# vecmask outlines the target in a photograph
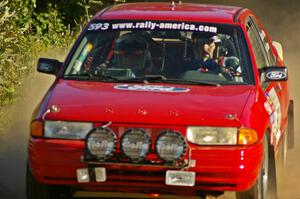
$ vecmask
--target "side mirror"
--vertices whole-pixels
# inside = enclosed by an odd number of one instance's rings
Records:
[[[44,58],[40,58],[38,61],[37,67],[37,71],[43,73],[52,74],[56,75],[62,65],[62,62],[58,61],[59,60]]]
[[[262,69],[263,73],[264,79],[265,82],[278,81],[287,81],[288,79],[288,71],[287,67],[272,66],[270,67],[265,67]]]
[[[273,41],[272,44],[275,48],[281,60],[283,61],[283,50],[282,46],[279,42]]]

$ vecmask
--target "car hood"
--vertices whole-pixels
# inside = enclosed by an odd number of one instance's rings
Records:
[[[57,109],[47,114],[45,118],[47,120],[89,121],[96,122],[131,123],[178,125],[220,125],[224,126],[231,125],[236,125],[251,92],[255,86],[239,85],[213,86],[179,85],[171,84],[160,84],[156,83],[150,84],[129,84],[75,81],[71,80],[58,80],[49,92],[50,97],[48,101],[47,108],[55,105]]]

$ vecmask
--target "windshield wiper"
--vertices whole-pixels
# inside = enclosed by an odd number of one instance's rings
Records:
[[[212,86],[221,86],[221,84],[219,83],[210,82],[198,80],[194,80],[178,79],[168,79],[164,81],[168,83],[183,84],[197,85]]]
[[[74,80],[98,81],[120,82],[129,83],[143,83],[158,82],[163,83],[180,84],[195,85],[216,86],[222,86],[218,83],[209,82],[196,80],[176,79],[172,79],[168,78],[163,75],[147,75],[138,77],[128,78],[118,78],[104,74],[95,76],[88,74],[83,74],[77,75],[71,74],[73,75],[65,75],[64,78]]]
[[[143,75],[145,76],[133,77],[135,78],[126,79],[126,81],[138,82],[142,82],[146,83],[158,81],[164,81],[168,79],[165,76],[161,75]]]
[[[220,86],[220,84],[218,83],[209,82],[196,80],[192,81],[194,80],[178,79],[171,79],[166,77],[162,75],[144,75],[146,76],[137,77],[130,79],[127,80],[132,82],[137,81],[143,81],[144,83],[155,82],[163,82],[177,84],[183,84],[200,85],[216,86]]]
[[[145,79],[150,81],[153,80],[167,80],[167,78],[163,75],[146,75],[142,77],[145,78]]]

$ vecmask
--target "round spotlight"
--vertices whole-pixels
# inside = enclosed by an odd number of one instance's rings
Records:
[[[125,132],[124,133],[121,139],[121,148],[123,153],[134,162],[138,162],[144,160],[148,153],[150,149],[151,141],[150,136],[142,129],[130,129]]]
[[[156,150],[158,154],[159,157],[163,160],[167,162],[171,162],[179,159],[185,154],[186,148],[186,143],[184,139],[180,133],[172,131],[163,131],[158,137],[156,143]]]
[[[111,130],[112,129],[99,127],[100,128],[95,128],[91,130],[88,134],[86,138],[86,148],[88,153],[94,158],[100,161],[103,161],[113,156],[113,154],[116,148],[116,141],[117,139],[115,133]]]

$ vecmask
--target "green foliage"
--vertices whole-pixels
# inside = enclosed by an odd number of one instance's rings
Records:
[[[0,0],[0,107],[10,103],[13,99],[24,78],[30,74],[35,66],[35,62],[37,58],[37,53],[49,47],[56,47],[69,46],[72,41],[73,41],[72,34],[69,27],[64,25],[63,18],[57,9],[56,5],[50,4],[47,5],[47,12],[46,11],[37,12],[37,8],[35,0],[18,0],[6,1]]]
[[[126,2],[122,0],[46,0],[0,0],[0,114],[3,106],[11,103],[22,83],[24,78],[28,77],[32,72],[35,67],[36,61],[38,57],[38,53],[50,47],[57,48],[68,47],[74,40],[73,31],[77,29],[87,22],[93,15],[104,7],[117,2]]]
[[[103,2],[102,4],[102,1],[97,1],[93,0],[87,1],[89,0],[81,0],[76,3],[83,8],[84,8],[85,11],[86,21],[89,21],[92,16],[89,11],[90,9],[93,5],[97,5],[102,6]]]
[[[13,79],[20,70],[13,70],[11,66],[16,67],[14,60],[16,57],[14,56],[15,52],[20,48],[20,44],[15,38],[18,33],[14,29],[14,25],[12,22],[15,17],[15,12],[11,11],[8,6],[8,1],[1,1],[0,4],[0,105],[7,103],[11,100],[13,95],[15,91],[15,85],[19,85],[19,82],[15,82],[18,80]]]

